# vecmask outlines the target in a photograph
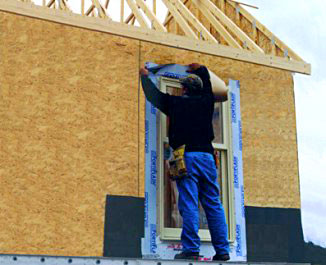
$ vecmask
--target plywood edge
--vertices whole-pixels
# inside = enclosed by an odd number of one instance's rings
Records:
[[[311,73],[311,65],[305,62],[290,60],[289,59],[242,50],[222,45],[209,43],[199,40],[194,40],[190,38],[169,33],[164,33],[149,29],[145,29],[103,19],[92,17],[86,17],[76,14],[68,13],[61,10],[56,10],[17,1],[9,0],[0,0],[0,10],[3,11],[30,17],[78,27],[116,35],[135,39],[168,46],[222,57],[275,68],[310,75]]]

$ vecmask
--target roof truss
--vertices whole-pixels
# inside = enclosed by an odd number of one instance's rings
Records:
[[[0,10],[7,11],[67,24],[101,31],[137,39],[220,56],[306,74],[311,74],[311,66],[303,60],[257,20],[237,2],[232,0],[161,0],[167,8],[168,13],[163,23],[156,15],[156,0],[150,0],[154,2],[151,8],[144,0],[120,0],[120,22],[114,22],[109,15],[109,0],[86,0],[92,4],[87,7],[84,0],[80,0],[82,16],[73,14],[67,0],[42,0],[42,5],[50,9],[40,8],[33,4],[33,0],[0,0]],[[124,9],[125,1],[132,12],[126,19],[124,16]],[[87,16],[102,18],[96,22],[87,20]],[[63,12],[50,13],[54,9],[59,9]],[[136,20],[139,26],[125,25],[130,24],[134,25]],[[104,19],[110,21],[103,24]],[[69,18],[65,15],[69,13]]]

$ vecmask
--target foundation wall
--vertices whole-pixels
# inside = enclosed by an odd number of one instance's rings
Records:
[[[0,11],[0,230],[0,253],[39,254],[81,256],[101,256],[103,252],[105,198],[107,194],[142,197],[144,192],[144,97],[139,85],[138,68],[145,62],[187,64],[193,62],[204,64],[226,81],[230,79],[240,80],[243,141],[245,200],[246,206],[300,208],[293,82],[292,75],[287,72],[246,63],[115,36],[7,13]]]

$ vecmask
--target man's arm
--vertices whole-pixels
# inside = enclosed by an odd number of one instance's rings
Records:
[[[197,75],[201,78],[203,82],[203,86],[209,89],[210,93],[213,93],[215,101],[218,102],[223,102],[227,100],[228,100],[228,95],[227,91],[218,91],[220,92],[215,91],[213,92],[212,86],[210,78],[210,74],[207,68],[204,66],[197,63],[193,63],[189,65],[189,69],[188,72],[193,73]]]
[[[167,115],[169,115],[168,100],[169,102],[169,95],[161,92],[151,80],[149,79],[148,74],[148,70],[144,68],[141,68],[140,71],[142,86],[147,100],[150,102],[157,108],[162,112]]]

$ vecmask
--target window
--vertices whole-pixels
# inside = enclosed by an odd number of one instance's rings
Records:
[[[168,144],[168,133],[169,119],[164,114],[160,113],[158,129],[158,157],[159,165],[158,176],[159,182],[158,189],[158,206],[159,210],[158,219],[160,238],[163,240],[179,240],[181,235],[182,219],[178,210],[178,193],[176,183],[170,180],[168,173],[168,161],[172,155],[172,150]],[[234,229],[233,194],[232,167],[231,142],[231,127],[229,107],[229,101],[222,103],[216,103],[213,119],[213,125],[215,137],[213,144],[217,157],[220,192],[221,200],[224,206],[227,222],[229,229],[229,240],[234,242]],[[162,92],[168,93],[174,95],[181,95],[181,85],[178,80],[162,77],[160,83],[160,88]],[[210,237],[208,229],[206,217],[204,211],[200,205],[200,227],[199,234],[202,241],[210,241]]]

